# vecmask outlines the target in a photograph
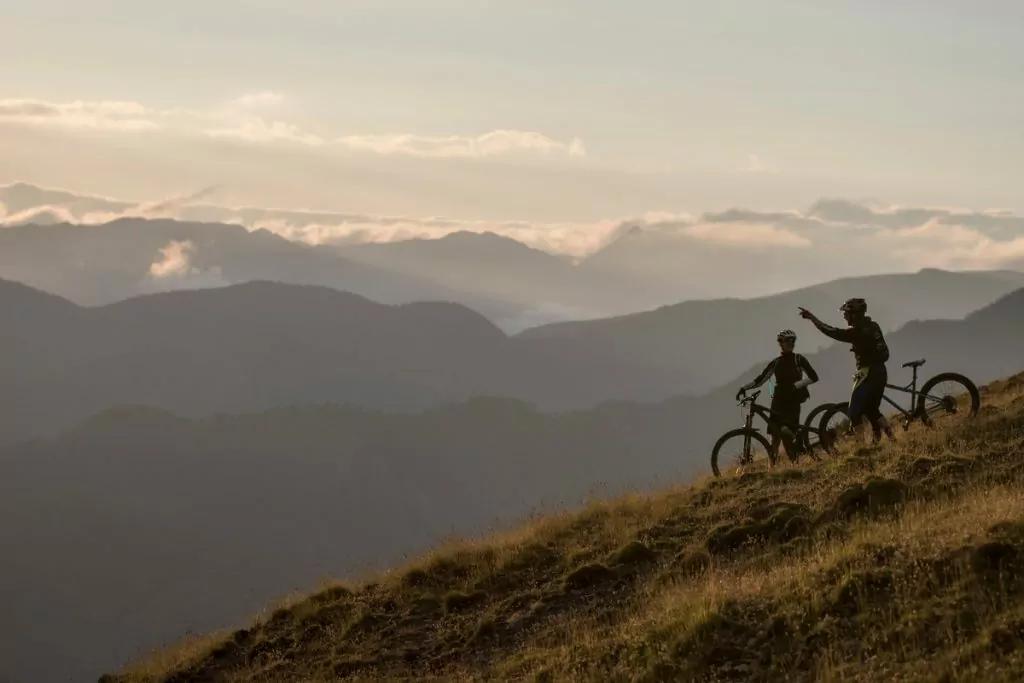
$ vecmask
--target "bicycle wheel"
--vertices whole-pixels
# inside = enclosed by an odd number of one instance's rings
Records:
[[[820,444],[820,433],[814,426],[819,417],[827,410],[835,404],[828,402],[815,407],[806,417],[804,423],[804,428],[801,432],[803,439],[803,447],[810,453],[812,458],[819,459],[813,454],[812,447],[817,444],[812,441],[812,437],[817,438]]]
[[[829,441],[829,451],[835,453],[835,444],[844,437],[849,435],[851,428],[848,402],[839,402],[831,405],[822,415],[819,421],[818,428],[819,433]]]
[[[813,428],[815,420],[828,409],[835,405],[834,403],[828,402],[815,407],[805,418],[804,425],[807,429]]]
[[[951,416],[949,421],[971,419],[977,415],[980,405],[980,393],[974,383],[966,377],[957,373],[941,373],[931,378],[922,386],[918,399],[917,414],[925,424],[931,426],[933,417]]]
[[[714,445],[711,456],[711,466],[715,477],[721,476],[719,462],[728,467],[741,464],[745,448],[749,448],[750,458],[748,462],[752,462],[760,455],[767,457],[770,450],[770,444],[764,436],[755,430],[746,428],[737,428],[722,435]]]

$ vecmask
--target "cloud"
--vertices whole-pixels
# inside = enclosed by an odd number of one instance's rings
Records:
[[[1005,240],[997,240],[971,227],[943,222],[941,218],[933,218],[918,226],[879,232],[875,238],[896,257],[920,267],[930,266],[940,255],[943,266],[960,269],[979,269],[999,267],[1024,266],[1024,234]]]
[[[215,138],[230,138],[253,143],[268,143],[283,142],[298,143],[311,146],[320,146],[325,144],[324,139],[318,136],[302,132],[297,126],[279,121],[268,122],[262,119],[254,117],[248,117],[226,127],[208,129],[204,130],[205,135]]]
[[[98,203],[91,198],[68,194],[65,202],[42,205],[0,217],[2,225],[62,222],[94,224],[122,217],[160,217],[202,222],[235,223],[253,230],[263,229],[290,240],[313,245],[340,245],[441,237],[458,231],[489,232],[508,237],[534,248],[580,260],[622,238],[636,233],[651,236],[667,247],[677,243],[699,251],[702,245],[741,254],[771,254],[771,269],[793,268],[808,277],[817,272],[826,277],[852,273],[889,272],[928,267],[955,269],[1024,267],[1024,217],[1005,211],[971,211],[959,208],[889,206],[876,202],[824,199],[805,210],[761,211],[737,208],[696,216],[673,212],[651,212],[635,217],[616,217],[594,222],[551,222],[459,220],[455,218],[350,214],[247,207],[225,207],[196,203],[216,190],[210,186],[190,195],[141,204],[126,203],[121,211],[82,210]],[[54,196],[52,191],[33,190],[42,198]],[[5,199],[5,188],[0,185],[0,201]],[[117,201],[103,198],[108,206]]]
[[[538,132],[509,129],[499,129],[477,135],[426,136],[409,133],[370,135],[312,132],[294,123],[261,115],[259,110],[281,104],[286,98],[281,94],[270,90],[245,95],[205,111],[179,108],[158,110],[133,101],[80,101],[56,103],[32,99],[0,99],[0,122],[40,126],[57,126],[65,128],[115,130],[127,132],[154,131],[175,132],[255,144],[296,144],[348,152],[432,158],[476,159],[520,155],[569,158],[585,158],[588,151],[582,140],[574,137],[564,142]]]
[[[0,224],[9,227],[24,225],[53,225],[63,223],[82,223],[86,222],[65,207],[44,205],[45,206],[34,207],[17,212],[0,216]]]
[[[545,154],[562,154],[572,157],[586,157],[586,150],[582,141],[575,137],[567,143],[552,139],[539,133],[514,130],[497,130],[474,137],[457,136],[433,137],[410,135],[350,136],[339,138],[335,142],[355,150],[372,151],[381,154],[401,154],[420,157],[445,157],[480,158],[519,152],[531,152]]]
[[[221,269],[218,265],[203,271],[192,265],[192,258],[196,251],[195,244],[189,240],[170,242],[159,250],[159,256],[150,266],[147,277],[141,287],[142,291],[164,291],[206,288],[226,286],[231,283],[222,277]]]
[[[747,164],[741,167],[741,172],[753,174],[773,174],[778,172],[778,169],[768,165],[764,162],[755,154],[751,153],[748,156]]]
[[[65,194],[65,201],[42,204],[9,214],[0,213],[0,225],[12,226],[32,224],[47,225],[61,223],[71,223],[85,225],[97,225],[123,218],[175,218],[181,215],[184,208],[196,200],[209,196],[217,190],[219,186],[210,186],[189,194],[172,196],[159,200],[134,204],[103,197],[82,196],[35,188],[41,196]],[[0,186],[0,197],[7,191],[20,189],[17,184]],[[110,207],[99,210],[90,207],[103,203]]]
[[[119,216],[126,217],[131,216],[152,218],[163,217],[172,218],[184,206],[211,195],[217,191],[220,187],[213,185],[189,194],[173,196],[158,201],[141,203],[122,212]]]
[[[190,255],[196,250],[193,242],[189,241],[173,241],[159,250],[162,257],[152,263],[149,269],[150,276],[157,278],[163,278],[186,275],[191,271]]]
[[[154,111],[136,102],[126,101],[76,101],[64,103],[52,103],[41,100],[27,99],[1,99],[0,104],[0,121],[37,125],[53,125],[71,128],[80,128],[131,131],[154,130],[160,128]]]
[[[748,223],[738,222],[734,223],[712,222],[687,226],[681,232],[699,240],[730,246],[749,247],[771,247],[808,248],[814,245],[809,238],[768,223]]]
[[[254,107],[281,104],[285,98],[282,93],[271,91],[261,91],[240,96],[232,101],[237,104],[246,107]]]

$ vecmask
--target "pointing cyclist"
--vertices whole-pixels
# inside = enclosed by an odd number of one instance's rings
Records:
[[[778,456],[779,443],[783,443],[790,461],[795,461],[795,445],[791,443],[795,429],[800,423],[801,404],[809,398],[807,386],[818,381],[819,376],[804,356],[794,353],[797,336],[792,330],[787,329],[780,332],[776,337],[780,347],[780,355],[773,359],[754,380],[740,388],[737,394],[737,400],[749,390],[760,386],[773,376],[775,380],[775,388],[770,408],[773,419],[768,423],[768,430],[772,437],[771,448],[769,455],[769,470],[773,466]],[[782,428],[790,426],[790,433],[784,436]]]
[[[866,416],[873,427],[874,441],[878,441],[883,430],[890,439],[894,439],[892,429],[879,408],[887,381],[887,369],[885,364],[889,358],[889,351],[880,326],[866,314],[867,305],[863,298],[850,298],[839,309],[848,325],[846,329],[837,328],[823,322],[806,309],[800,308],[800,316],[809,320],[825,335],[838,341],[851,344],[851,351],[854,355],[857,369],[853,377],[854,383],[849,403],[849,414],[851,425],[861,439],[863,434],[862,421]]]

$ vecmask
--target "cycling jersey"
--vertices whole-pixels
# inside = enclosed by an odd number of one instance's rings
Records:
[[[802,355],[791,352],[783,352],[769,363],[766,367],[753,381],[742,387],[742,392],[760,386],[771,378],[775,378],[775,391],[772,397],[770,408],[770,417],[767,424],[768,432],[772,437],[785,438],[783,428],[788,427],[792,430],[799,429],[801,405],[809,396],[806,385],[818,381],[819,377],[814,369]]]
[[[854,354],[857,368],[861,369],[885,363],[889,358],[889,351],[880,326],[868,316],[864,315],[858,322],[845,329],[835,327],[819,321],[813,321],[821,332],[835,340],[851,344],[851,350]]]
[[[806,358],[799,354],[788,352],[784,352],[771,361],[759,375],[751,382],[743,387],[744,391],[758,387],[765,383],[769,378],[774,377],[776,385],[773,401],[801,403],[798,397],[798,389],[795,385],[805,374],[813,383],[818,381],[819,377]]]

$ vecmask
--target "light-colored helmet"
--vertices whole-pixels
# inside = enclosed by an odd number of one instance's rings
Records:
[[[797,338],[796,334],[793,330],[789,329],[784,329],[778,333],[777,337],[777,341],[781,343],[783,341],[791,341],[795,342]]]

